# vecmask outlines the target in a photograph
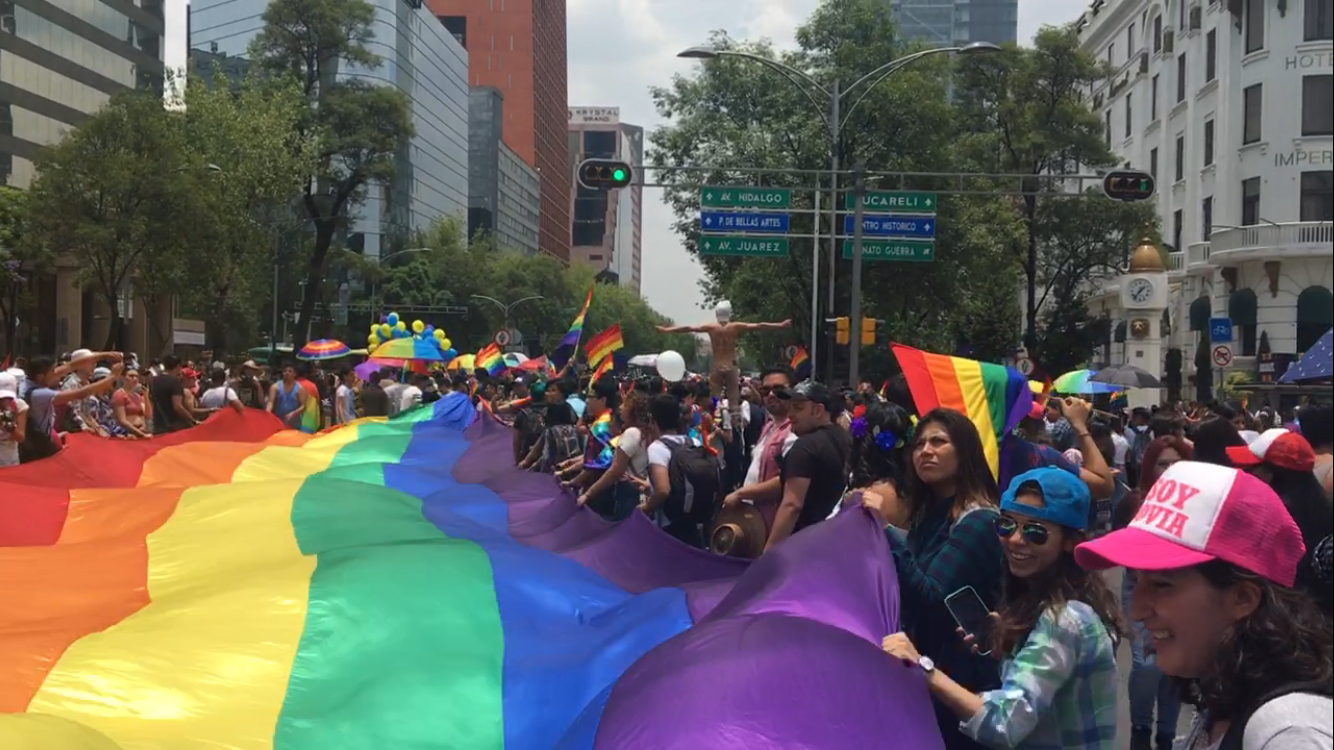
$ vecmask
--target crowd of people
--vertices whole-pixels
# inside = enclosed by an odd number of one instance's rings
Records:
[[[1107,414],[1076,397],[1040,401],[1001,446],[995,472],[976,426],[963,413],[942,407],[917,416],[901,381],[879,395],[867,385],[843,392],[775,368],[738,382],[736,405],[701,380],[668,383],[657,377],[535,377],[529,374],[375,372],[363,382],[352,370],[292,364],[274,372],[248,361],[234,366],[164,359],[143,370],[117,353],[78,351],[61,363],[37,360],[0,375],[0,466],[52,454],[66,431],[83,430],[111,438],[135,439],[191,426],[218,409],[267,409],[291,428],[310,431],[368,416],[393,416],[457,392],[512,429],[515,465],[554,476],[579,504],[616,523],[640,513],[684,545],[752,558],[838,513],[868,512],[884,525],[901,596],[902,632],[884,634],[883,651],[924,673],[946,748],[1257,750],[1332,748],[1334,730],[1331,466],[1334,462],[1334,416],[1327,405],[1308,405],[1284,421],[1270,410],[1221,403]],[[1115,656],[1122,642],[1131,650],[1130,738],[1117,737],[1117,706],[1123,697]],[[1195,718],[1186,737],[1176,736],[1182,706],[1192,706]]]

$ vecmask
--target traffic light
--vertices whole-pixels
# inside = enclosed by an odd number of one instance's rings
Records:
[[[633,171],[629,164],[621,161],[601,159],[585,159],[578,167],[578,180],[584,187],[595,190],[607,190],[626,187],[631,183],[633,176]]]
[[[877,337],[877,319],[864,317],[862,321],[861,336],[861,344],[864,346],[869,346],[873,347],[876,343]]]
[[[1123,202],[1136,202],[1148,200],[1153,196],[1155,189],[1155,181],[1153,176],[1147,172],[1123,170],[1110,172],[1103,177],[1103,187],[1105,195],[1111,199]]]
[[[840,345],[847,345],[850,341],[850,319],[847,317],[838,317],[836,320],[836,343]]]

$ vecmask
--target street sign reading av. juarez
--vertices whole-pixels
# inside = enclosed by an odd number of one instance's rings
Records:
[[[792,204],[792,190],[784,188],[742,187],[728,186],[707,186],[701,189],[700,203],[703,208],[745,208],[781,210],[790,208]]]
[[[886,212],[905,213],[936,214],[937,198],[936,193],[903,191],[867,191],[863,197],[864,210],[871,213]],[[845,206],[849,211],[856,208],[856,194],[848,191],[845,195]]]
[[[934,258],[935,243],[931,241],[909,240],[863,240],[863,260],[871,261],[933,262]],[[854,244],[852,240],[844,240],[842,254],[844,259],[853,259]]]
[[[790,230],[790,216],[786,214],[774,213],[702,211],[700,217],[701,232],[743,232],[785,234]]]
[[[780,257],[786,257],[789,253],[790,240],[785,237],[751,237],[732,235],[716,235],[702,234],[699,241],[699,254],[706,256]]]
[[[863,218],[862,232],[865,236],[882,237],[933,238],[935,234],[936,222],[934,216],[878,215],[866,214]],[[851,236],[855,230],[854,215],[844,215],[843,230],[845,235]]]

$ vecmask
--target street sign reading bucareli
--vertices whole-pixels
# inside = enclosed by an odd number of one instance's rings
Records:
[[[935,214],[937,210],[937,194],[927,192],[897,191],[867,191],[863,197],[864,211],[872,213],[910,213]],[[845,207],[849,210],[856,209],[856,194],[848,191],[845,195]]]
[[[710,256],[780,257],[786,257],[789,253],[790,239],[783,237],[772,238],[764,237],[751,237],[735,235],[716,235],[702,234],[699,241],[699,255]]]
[[[746,208],[782,210],[792,208],[792,190],[784,188],[718,186],[701,187],[700,202],[702,207],[727,208]]]

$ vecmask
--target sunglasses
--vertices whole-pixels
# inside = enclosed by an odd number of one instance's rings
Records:
[[[762,386],[759,387],[759,392],[763,395],[773,395],[777,398],[788,398],[790,397],[787,386]]]
[[[1027,542],[1036,546],[1042,546],[1049,540],[1049,530],[1041,524],[1032,522],[1021,524],[1014,519],[1001,516],[994,521],[996,533],[1003,539],[1010,539],[1016,531],[1020,532],[1023,539]]]

